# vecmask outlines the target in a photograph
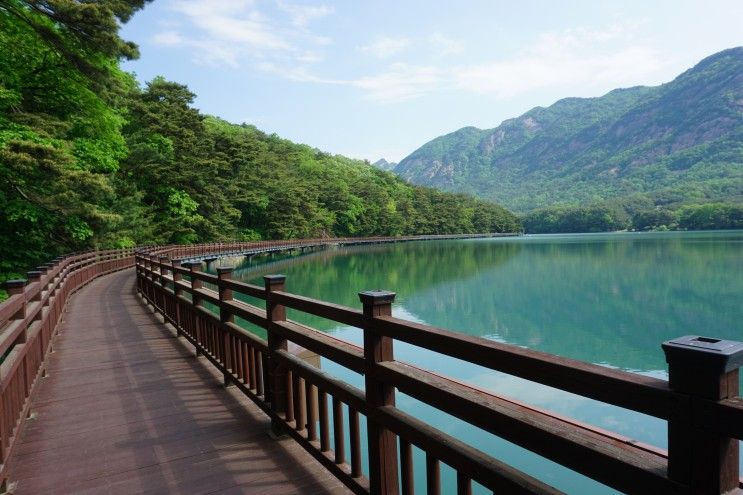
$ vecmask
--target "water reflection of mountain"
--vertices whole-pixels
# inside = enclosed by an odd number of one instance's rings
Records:
[[[687,334],[702,334],[740,340],[743,314],[739,304],[743,286],[740,258],[743,236],[739,234],[678,234],[674,236],[597,236],[509,240],[522,246],[517,256],[506,264],[484,270],[465,280],[453,280],[416,293],[405,300],[407,310],[425,318],[427,323],[475,335],[494,337],[513,343],[564,356],[636,370],[656,370],[666,368],[660,345],[663,340]]]

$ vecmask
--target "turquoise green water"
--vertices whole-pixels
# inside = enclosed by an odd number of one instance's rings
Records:
[[[235,276],[260,285],[263,274],[285,273],[289,292],[360,308],[357,292],[370,289],[387,289],[398,293],[392,314],[399,317],[572,358],[663,378],[667,377],[661,342],[690,333],[743,341],[743,232],[631,233],[584,235],[547,235],[497,239],[409,243],[329,250],[296,257],[243,259]],[[398,342],[395,348],[396,357],[476,385],[661,447],[666,447],[666,422],[491,371]],[[611,493],[610,489],[404,396],[398,395],[399,407],[490,454],[570,493]],[[290,312],[289,317],[353,342],[361,343],[361,331],[318,318]],[[362,378],[324,359],[322,368],[362,388]],[[418,465],[417,489],[424,489],[423,464]],[[443,468],[443,483],[454,483],[454,473]],[[223,265],[241,260],[222,260]]]

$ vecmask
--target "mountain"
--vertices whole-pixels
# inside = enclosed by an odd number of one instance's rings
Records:
[[[394,162],[389,162],[383,158],[382,158],[371,164],[374,166],[382,170],[389,171],[393,171],[398,164]]]
[[[411,182],[452,191],[469,193],[498,202],[513,210],[522,212],[557,204],[583,204],[619,197],[640,196],[662,205],[696,202],[743,200],[743,46],[720,52],[705,59],[670,82],[659,86],[616,89],[598,98],[565,98],[546,108],[537,107],[492,129],[483,130],[470,126],[430,141],[401,161],[395,169],[396,173]]]

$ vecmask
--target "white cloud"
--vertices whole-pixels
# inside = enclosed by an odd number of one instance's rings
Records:
[[[464,51],[465,45],[464,41],[452,38],[437,32],[430,35],[428,39],[429,44],[432,46],[439,55],[449,55],[458,54]]]
[[[179,30],[168,29],[153,37],[153,42],[160,45],[173,47],[184,46],[192,49],[195,62],[211,65],[224,65],[236,67],[247,61],[254,62],[269,58],[289,64],[304,65],[315,63],[323,58],[316,48],[332,44],[331,38],[314,34],[307,29],[307,24],[313,20],[331,14],[333,9],[323,5],[313,6],[297,5],[281,0],[276,0],[279,11],[286,15],[274,14],[270,19],[261,11],[257,3],[251,0],[170,0],[169,9],[181,17],[167,20],[169,26],[181,26]]]
[[[372,42],[361,47],[361,50],[378,58],[387,58],[400,52],[410,44],[409,40],[405,38],[395,38],[382,36],[377,38]]]
[[[153,37],[153,42],[159,45],[166,46],[178,46],[183,44],[184,40],[177,31],[168,30],[170,31],[164,31],[157,34]]]
[[[562,32],[546,32],[537,37],[532,44],[511,57],[458,66],[419,66],[396,63],[379,74],[364,76],[349,83],[364,90],[371,99],[388,102],[401,101],[417,97],[436,91],[453,89],[480,94],[488,94],[500,98],[509,98],[532,91],[548,89],[559,90],[560,94],[598,93],[618,87],[647,84],[663,72],[665,62],[657,50],[632,42],[634,26],[611,25],[603,29],[576,28]],[[463,43],[435,32],[428,39],[432,46],[437,46],[440,54],[453,53],[464,48]]]
[[[564,87],[569,89],[579,87],[606,90],[622,86],[634,85],[645,82],[664,67],[664,61],[656,50],[640,45],[601,46],[626,34],[622,29],[615,26],[603,31],[572,30],[561,33],[546,33],[541,35],[532,46],[518,53],[512,58],[459,67],[453,77],[454,86],[463,90],[506,98],[538,89]]]
[[[401,64],[393,64],[388,71],[377,75],[364,77],[351,81],[350,84],[366,91],[369,97],[375,100],[386,102],[402,101],[421,96],[434,90],[444,81],[444,74],[442,70],[436,67]]]
[[[304,27],[312,21],[326,16],[334,12],[333,8],[323,4],[323,5],[312,6],[308,5],[298,5],[287,2],[283,0],[278,0],[277,4],[279,8],[290,15],[293,24],[297,26]]]
[[[173,10],[186,16],[192,24],[210,39],[225,42],[237,43],[260,49],[286,49],[290,47],[290,43],[276,32],[265,17],[259,12],[252,9],[252,2],[229,0],[212,1],[208,0],[179,0],[173,4]]]

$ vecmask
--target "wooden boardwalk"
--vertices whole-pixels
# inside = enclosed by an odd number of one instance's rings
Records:
[[[47,365],[48,376],[42,379],[32,400],[31,416],[7,465],[11,491],[20,494],[246,493],[275,494],[348,493],[345,487],[290,438],[278,441],[268,437],[269,419],[243,395],[220,385],[222,377],[204,358],[194,358],[193,349],[144,307],[135,293],[133,269],[95,279],[72,298]]]

